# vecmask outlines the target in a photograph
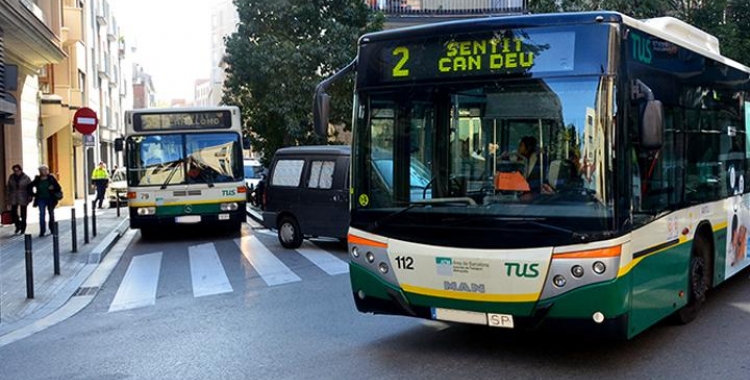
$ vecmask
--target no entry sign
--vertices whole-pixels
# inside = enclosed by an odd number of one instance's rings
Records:
[[[98,120],[96,112],[91,109],[87,107],[83,107],[76,111],[73,118],[73,126],[75,130],[85,135],[89,135],[93,133],[96,129],[98,125]]]

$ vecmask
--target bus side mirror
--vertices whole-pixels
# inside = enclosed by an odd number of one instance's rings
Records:
[[[657,100],[648,100],[643,110],[640,120],[640,144],[642,148],[652,150],[657,150],[661,148],[663,144],[663,131],[664,127],[663,106],[661,102]]]
[[[243,150],[244,149],[251,149],[251,145],[250,140],[247,136],[243,136],[242,141]]]
[[[322,137],[326,137],[328,133],[328,129],[330,106],[330,97],[327,93],[321,92],[323,93],[316,93],[314,101],[313,113],[314,125],[314,130],[316,134]]]
[[[122,152],[124,149],[124,142],[123,138],[116,138],[114,141],[114,148],[116,152]]]

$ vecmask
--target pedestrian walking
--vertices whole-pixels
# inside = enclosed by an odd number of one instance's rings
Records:
[[[49,167],[45,165],[41,165],[38,169],[39,173],[29,185],[29,192],[34,196],[33,206],[39,208],[39,220],[40,230],[39,237],[45,236],[47,224],[45,221],[45,214],[49,213],[49,228],[52,232],[55,220],[54,209],[58,202],[63,196],[61,187],[58,181],[49,171]]]
[[[31,200],[31,195],[29,192],[29,187],[31,180],[29,176],[24,173],[22,167],[17,164],[12,166],[12,173],[8,179],[6,188],[7,200],[6,204],[9,205],[12,213],[12,220],[16,228],[14,232],[24,234],[27,226],[27,207]]]
[[[97,192],[96,197],[94,204],[98,203],[98,208],[102,209],[103,201],[105,197],[105,193],[109,182],[109,176],[105,162],[100,162],[98,166],[93,170],[91,177],[92,182],[95,187]]]

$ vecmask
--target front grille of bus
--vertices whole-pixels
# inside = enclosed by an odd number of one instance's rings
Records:
[[[173,196],[177,197],[182,196],[201,196],[203,191],[199,190],[191,190],[187,191],[181,190],[179,191],[175,191],[173,192]]]

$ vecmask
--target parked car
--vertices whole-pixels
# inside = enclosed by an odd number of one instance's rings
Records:
[[[301,146],[278,149],[270,165],[269,177],[265,189],[265,201],[263,215],[263,223],[265,227],[277,230],[280,243],[287,248],[298,248],[305,237],[331,237],[346,240],[349,221],[349,170],[350,150],[349,146]]]
[[[109,203],[110,207],[116,207],[118,204],[118,200],[120,205],[125,205],[127,202],[127,192],[126,167],[118,167],[110,177],[110,181],[105,193],[105,197]]]
[[[251,190],[255,188],[260,180],[263,173],[264,169],[262,165],[259,160],[253,159],[244,159],[244,173],[245,181],[247,188]]]

